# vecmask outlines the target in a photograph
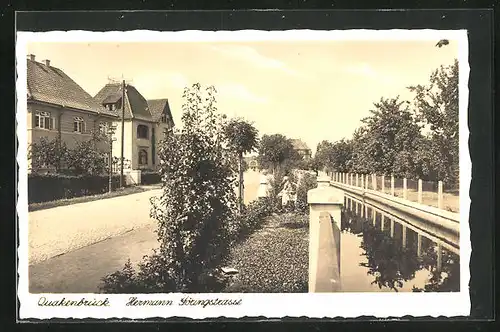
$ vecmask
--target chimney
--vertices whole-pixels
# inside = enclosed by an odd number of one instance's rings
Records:
[[[29,60],[34,61],[35,61],[35,55],[33,54],[28,54],[27,57]]]
[[[50,60],[47,59],[43,61],[46,66],[50,66]]]

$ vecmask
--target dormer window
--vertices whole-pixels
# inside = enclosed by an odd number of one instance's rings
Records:
[[[111,103],[113,104],[105,104],[106,109],[110,111],[114,111],[117,110],[117,104]]]

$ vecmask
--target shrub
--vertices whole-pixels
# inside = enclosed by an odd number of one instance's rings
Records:
[[[265,222],[267,217],[271,215],[273,211],[273,207],[269,198],[260,198],[257,200],[253,201],[244,207],[241,214],[236,216],[233,228],[231,234],[231,243],[239,242],[243,240],[248,237],[251,233],[260,228]]]
[[[296,211],[303,212],[307,213],[309,211],[308,207],[307,198],[307,192],[312,189],[317,187],[317,180],[315,176],[307,172],[303,176],[299,182],[297,189],[297,199],[295,209],[296,207]]]
[[[103,291],[113,291],[129,287],[145,288],[153,292],[203,292],[216,289],[219,283],[214,272],[229,251],[231,222],[234,218],[236,207],[236,198],[233,186],[235,172],[230,162],[230,153],[220,129],[223,125],[224,120],[216,111],[215,88],[209,87],[203,92],[199,84],[194,84],[191,89],[185,88],[183,96],[185,100],[182,118],[183,124],[182,129],[168,134],[160,146],[159,156],[163,186],[163,193],[159,199],[152,199],[151,217],[157,220],[158,226],[157,232],[160,245],[153,255],[146,257],[139,266],[138,272],[128,270],[123,273],[118,272],[104,279]]]
[[[77,176],[57,174],[28,174],[28,203],[38,203],[84,196],[101,194],[106,193],[109,189],[109,176],[105,175],[81,175]],[[112,179],[112,187],[115,188],[119,187],[119,175],[114,175]]]
[[[144,185],[157,184],[161,182],[161,176],[159,172],[155,171],[143,171],[145,172],[141,172],[141,184]]]

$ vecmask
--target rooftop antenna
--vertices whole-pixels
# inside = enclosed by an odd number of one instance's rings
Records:
[[[109,85],[110,84],[120,84],[124,82],[126,83],[124,84],[129,84],[133,83],[133,80],[131,79],[125,79],[123,74],[122,73],[121,77],[115,77],[108,75],[107,77]]]

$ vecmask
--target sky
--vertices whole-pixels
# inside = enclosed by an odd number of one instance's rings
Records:
[[[81,43],[30,42],[27,47],[28,53],[35,55],[38,62],[50,58],[51,65],[64,71],[90,94],[94,95],[108,82],[108,78],[127,80],[139,90],[146,99],[168,98],[176,125],[181,123],[182,92],[185,86],[200,82],[203,86],[214,85],[218,91],[217,100],[219,111],[231,117],[240,117],[252,122],[262,135],[279,133],[291,138],[301,138],[314,152],[318,143],[323,140],[335,141],[344,138],[351,138],[361,119],[369,115],[369,111],[381,97],[390,98],[398,96],[405,100],[411,100],[414,96],[408,91],[407,86],[428,83],[431,72],[441,65],[450,65],[458,55],[458,43],[451,40],[449,45],[439,48],[435,46],[437,41],[361,41],[329,41],[178,42],[116,43],[109,42]]]

